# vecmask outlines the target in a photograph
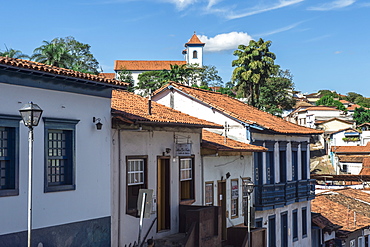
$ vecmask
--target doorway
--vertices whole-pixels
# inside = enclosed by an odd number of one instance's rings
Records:
[[[157,232],[170,229],[170,157],[159,157],[157,167]]]
[[[227,235],[226,216],[227,218],[226,211],[226,182],[224,181],[218,181],[217,192],[218,190],[217,196],[218,194],[218,206],[222,207],[221,208],[222,214],[222,220],[221,224],[222,228],[222,240],[227,240]]]

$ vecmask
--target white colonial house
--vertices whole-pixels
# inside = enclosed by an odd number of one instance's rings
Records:
[[[142,234],[140,242],[153,238],[157,241],[167,236],[179,233],[181,227],[185,228],[185,224],[181,224],[180,205],[203,205],[205,197],[203,187],[205,176],[205,172],[203,168],[201,152],[202,128],[223,128],[222,126],[205,120],[199,119],[151,101],[135,94],[117,90],[113,92],[112,105],[113,128],[112,139],[112,187],[113,191],[112,198],[112,246],[127,246],[138,242],[139,227],[138,208],[139,189],[148,189],[152,191],[151,209],[148,218],[144,218]],[[156,242],[156,246],[162,246]]]
[[[0,57],[0,216],[0,246],[27,246],[28,204],[28,166],[29,162],[28,145],[28,130],[21,120],[19,109],[25,104],[31,101],[43,109],[42,119],[34,130],[32,200],[32,246],[110,246],[111,212],[110,154],[111,142],[111,92],[113,88],[125,88],[123,83],[101,77],[24,60],[5,57]]]
[[[227,137],[243,142],[265,147],[269,151],[254,153],[253,162],[254,166],[253,173],[253,179],[255,184],[254,199],[255,216],[257,225],[267,228],[267,246],[311,246],[311,209],[310,202],[314,197],[314,188],[311,183],[309,172],[309,140],[311,135],[321,134],[321,131],[299,126],[259,110],[235,99],[219,93],[190,87],[175,83],[171,83],[158,90],[153,94],[153,100],[193,116],[224,125],[227,130]],[[231,214],[227,214],[227,220],[231,220]],[[243,178],[238,178],[238,183],[242,183]],[[219,189],[216,185],[214,190]]]
[[[114,65],[114,69],[115,73],[103,73],[101,74],[109,78],[119,78],[119,72],[123,70],[131,71],[134,82],[134,86],[136,86],[138,82],[138,77],[141,73],[151,71],[155,71],[170,70],[172,65],[196,65],[202,68],[203,64],[203,48],[205,44],[201,42],[195,32],[187,43],[185,43],[185,49],[181,52],[184,56],[184,60],[121,60],[115,60]]]

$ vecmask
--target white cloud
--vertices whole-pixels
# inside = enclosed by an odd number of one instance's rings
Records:
[[[330,10],[343,8],[351,5],[355,3],[357,1],[355,0],[337,0],[329,3],[325,3],[321,5],[313,7],[309,7],[308,10],[321,11],[326,11]]]
[[[167,2],[175,4],[176,6],[179,10],[183,10],[184,9],[190,5],[191,5],[197,2],[199,0],[165,0],[165,2]]]
[[[252,40],[252,38],[249,34],[241,32],[231,32],[229,33],[219,34],[214,37],[208,37],[204,35],[198,35],[198,38],[204,43],[206,43],[204,49],[205,52],[217,52],[229,50],[235,50],[240,44],[248,45],[250,40]]]
[[[281,0],[277,3],[266,6],[259,6],[255,7],[252,9],[243,11],[243,13],[238,13],[240,14],[234,13],[228,14],[227,17],[229,19],[234,19],[241,18],[257,14],[273,10],[285,7],[302,2],[303,0]]]
[[[282,32],[290,30],[296,27],[302,23],[303,22],[299,22],[288,26],[268,32],[260,34],[253,35],[256,36],[262,36],[262,37],[271,35]]]

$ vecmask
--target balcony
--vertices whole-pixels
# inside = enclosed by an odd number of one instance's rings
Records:
[[[305,201],[314,199],[315,195],[315,179],[308,179],[310,180],[289,181],[285,183],[273,184],[255,185],[255,207],[257,211],[261,211],[281,207],[291,204],[295,202]]]

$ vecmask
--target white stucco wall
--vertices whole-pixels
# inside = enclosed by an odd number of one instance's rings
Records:
[[[243,203],[242,190],[242,178],[251,178],[253,173],[252,171],[253,167],[253,159],[251,153],[243,153],[243,158],[239,155],[231,156],[203,156],[204,172],[204,182],[213,182],[214,186],[213,191],[214,205],[218,205],[218,192],[217,187],[218,183],[221,179],[221,175],[226,181],[226,208],[228,217],[227,221],[227,227],[244,223],[243,208],[242,201]],[[238,179],[239,194],[238,199],[238,217],[234,218],[231,217],[231,179]],[[231,176],[227,180],[225,174],[229,172]]]
[[[202,180],[203,176],[201,167],[200,146],[200,139],[201,129],[188,132],[162,131],[133,131],[121,130],[119,135],[119,130],[113,130],[113,134],[112,183],[113,195],[112,220],[112,246],[118,246],[118,231],[120,231],[119,237],[120,247],[138,240],[139,219],[126,214],[126,157],[129,156],[147,155],[147,170],[148,174],[147,181],[148,189],[154,189],[153,197],[157,196],[157,158],[162,155],[166,148],[171,148],[171,152],[167,154],[170,158],[170,172],[171,196],[170,200],[171,216],[171,229],[157,233],[157,223],[155,223],[147,238],[160,238],[167,235],[177,233],[179,228],[179,206],[180,202],[179,185],[179,158],[175,156],[175,136],[179,137],[178,141],[183,143],[188,137],[192,144],[192,149],[191,153],[194,155],[195,183],[195,203],[192,205],[201,205],[203,196],[202,185]],[[144,219],[143,228],[143,234],[145,234],[156,215],[154,211],[150,219]],[[156,204],[152,207],[156,210]],[[122,179],[119,184],[119,177]]]
[[[110,216],[110,145],[111,141],[110,132],[111,127],[110,120],[110,99],[79,94],[48,90],[0,83],[0,114],[19,116],[19,109],[26,103],[32,101],[40,106],[44,110],[43,117],[81,120],[76,126],[76,148],[75,152],[76,158],[75,172],[76,176],[76,189],[72,191],[54,192],[44,193],[44,124],[41,119],[39,126],[34,128],[34,158],[33,181],[33,229]],[[1,208],[0,213],[0,235],[14,232],[25,231],[27,227],[27,199],[28,177],[28,130],[20,121],[19,128],[19,196],[0,197]],[[98,131],[92,121],[93,117],[101,118],[103,125],[102,130]]]
[[[330,144],[331,144],[329,148],[332,146],[359,146],[361,142],[361,137],[359,141],[343,141],[343,139],[345,136],[345,131],[341,131],[334,134],[333,133],[330,140]],[[362,134],[358,135],[361,136],[361,135]]]

